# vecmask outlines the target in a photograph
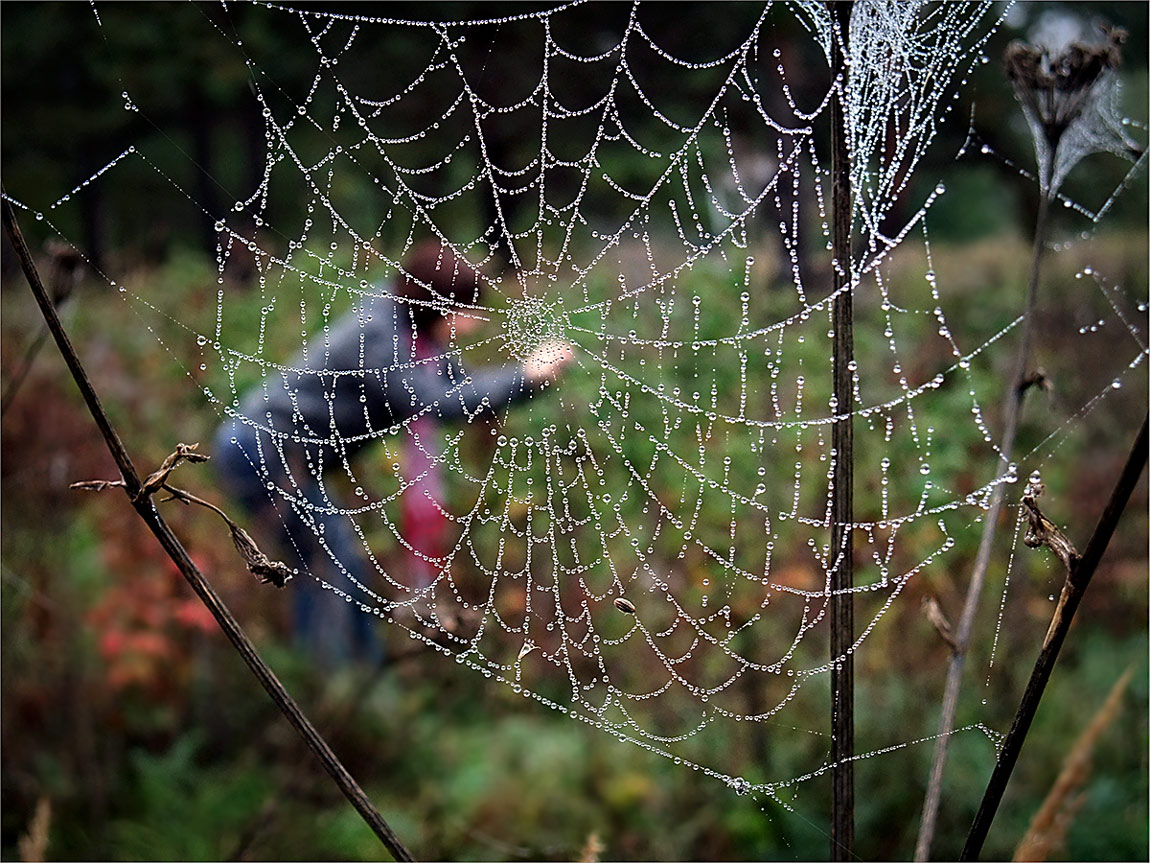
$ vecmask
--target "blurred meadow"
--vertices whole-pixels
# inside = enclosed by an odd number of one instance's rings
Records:
[[[70,491],[71,483],[117,473],[51,340],[42,346],[40,316],[6,239],[0,296],[2,421],[2,722],[0,851],[5,859],[379,859],[384,852],[261,690],[139,519],[119,494]],[[218,35],[228,26],[268,57],[268,72],[286,90],[307,86],[316,64],[300,22],[247,5],[97,3],[99,28],[88,4],[34,2],[3,5],[1,143],[5,194],[41,211],[134,145],[153,161],[125,163],[53,217],[58,234],[19,208],[16,214],[78,351],[139,471],[150,472],[179,441],[208,443],[220,417],[203,393],[244,392],[259,370],[206,364],[180,344],[215,325],[218,285],[226,278],[228,343],[254,340],[267,300],[238,254],[221,276],[215,220],[259,184],[267,151],[246,68]],[[814,778],[782,806],[764,796],[738,795],[713,779],[535,703],[422,646],[398,626],[381,626],[390,660],[382,670],[322,671],[290,642],[290,594],[256,584],[239,563],[226,530],[211,513],[168,502],[161,511],[274,669],[418,859],[825,859],[829,782]],[[947,190],[929,209],[929,264],[949,326],[975,355],[960,386],[947,381],[919,403],[919,422],[936,430],[930,468],[950,485],[923,488],[920,444],[858,423],[856,506],[871,515],[881,494],[898,513],[969,494],[991,479],[984,440],[970,417],[972,390],[996,439],[1017,331],[995,339],[1023,310],[1038,195],[1030,134],[999,61],[1010,40],[1108,21],[1128,30],[1121,72],[1125,112],[1144,122],[1147,99],[1147,12],[1139,3],[1017,3],[1003,20],[898,206],[909,216],[942,180]],[[1097,225],[1071,206],[1055,208],[1041,283],[1034,360],[1052,386],[1028,396],[1018,446],[1021,477],[1041,467],[1045,510],[1081,549],[1106,501],[1148,404],[1145,353],[1123,326],[1147,333],[1147,176],[1111,154],[1091,155],[1070,174],[1063,194],[1094,212],[1126,184]],[[987,843],[986,859],[1009,859],[1073,747],[1125,669],[1134,673],[1116,716],[1099,740],[1071,822],[1052,859],[1145,860],[1149,841],[1147,483],[1143,477],[1082,605]],[[956,621],[982,528],[966,511],[949,525],[955,547],[909,582],[856,657],[856,747],[861,753],[934,735],[949,651],[920,608],[933,595]],[[1056,559],[1016,542],[1017,495],[1010,491],[970,653],[957,725],[1008,729],[1063,580]],[[901,314],[892,336],[888,304],[917,308],[929,268],[920,236],[912,233],[883,269],[883,294],[867,281],[855,297],[856,353],[863,368],[897,336],[907,378],[922,382],[952,362],[931,314]],[[808,773],[825,758],[829,686],[815,683],[772,725],[746,722],[731,735],[698,734],[686,749],[696,764],[743,759],[742,775],[757,783]],[[932,748],[919,742],[856,763],[858,857],[901,860],[912,855]],[[758,293],[748,302],[728,286],[746,260],[706,261],[678,281],[680,293],[702,297],[694,338],[720,341],[740,318],[775,320],[792,312],[789,263],[766,218],[746,240]],[[956,858],[993,765],[994,750],[979,732],[954,735],[934,858]],[[739,392],[767,392],[771,367],[745,369],[716,352],[660,365],[660,381],[737,412]],[[675,45],[730,43],[759,7],[643,4],[646,25]],[[603,404],[598,375],[579,365],[546,397],[500,421],[501,434],[526,436],[580,405]],[[825,404],[831,390],[824,321],[786,331],[788,361],[808,369],[806,399]],[[702,554],[675,560],[682,536],[641,534],[694,601],[719,567]],[[797,588],[820,589],[823,577],[801,553],[807,535],[796,525],[772,549],[772,576]],[[460,21],[491,13],[485,4],[385,4],[389,16]],[[892,568],[906,572],[941,542],[931,519],[904,530]],[[646,481],[671,498],[679,472],[636,437],[626,439],[625,463],[653,464]],[[795,462],[722,482],[786,503]],[[568,25],[591,44],[631,7],[589,4]],[[707,546],[726,548],[730,509],[700,505],[692,528]],[[621,471],[606,471],[622,522],[641,526],[646,509]],[[375,496],[387,496],[394,453],[385,440],[361,456]],[[382,205],[369,183],[337,188],[343,209],[376,220]],[[519,87],[515,47],[490,46],[490,86]],[[285,358],[300,349],[298,325],[259,332],[265,355]],[[179,485],[221,503],[210,467],[183,465]],[[830,259],[813,218],[803,264],[829,281]],[[422,63],[414,43],[382,38],[371,48],[399,66]],[[496,431],[466,437],[460,451],[476,465],[493,461]],[[620,289],[611,266],[587,279],[584,300],[610,299]],[[741,426],[715,444],[715,456],[756,451],[755,435]],[[647,163],[606,153],[612,175],[649,183]],[[730,540],[732,561],[762,560],[753,526]],[[491,221],[489,213],[460,206],[454,230],[469,237]],[[899,395],[896,375],[863,378],[870,402]],[[285,190],[267,220],[294,225],[302,203]],[[635,398],[629,421],[660,427],[658,401]],[[646,262],[640,246],[619,249],[619,272],[633,280]],[[804,427],[806,468],[818,473],[820,429]],[[737,684],[729,697],[750,713],[767,694]],[[798,46],[805,31],[780,12],[778,40]],[[516,165],[533,143],[508,135],[501,157]],[[690,450],[694,428],[667,430],[668,450]],[[636,307],[631,325],[642,334],[660,326]],[[471,542],[488,552],[501,540],[477,527]],[[368,537],[381,559],[393,552],[385,531]],[[124,300],[118,288],[157,300],[152,311]],[[860,597],[857,620],[870,621],[877,600]],[[802,644],[812,657],[827,650],[820,634]],[[520,483],[543,475],[539,464],[515,472]],[[123,90],[150,109],[125,112]],[[667,88],[685,107],[700,93]],[[76,265],[60,236],[85,256]],[[266,245],[276,238],[246,225]]]

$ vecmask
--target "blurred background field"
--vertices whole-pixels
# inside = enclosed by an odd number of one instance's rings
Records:
[[[68,483],[116,473],[56,352],[47,344],[2,417],[2,854],[10,859],[378,859],[378,843],[314,763],[123,500],[69,491]],[[165,515],[284,681],[410,848],[423,859],[809,859],[826,857],[827,786],[810,781],[788,811],[769,801],[734,794],[711,779],[543,708],[419,646],[399,628],[385,629],[391,661],[382,673],[353,668],[325,675],[291,646],[286,629],[289,596],[257,585],[238,563],[226,531],[211,514],[166,504]],[[162,168],[212,213],[225,210],[223,189],[252,188],[264,154],[261,127],[252,128],[244,67],[213,53],[209,19],[199,5],[99,6],[106,27],[95,30],[87,4],[6,4],[2,34],[4,184],[15,200],[51,203],[132,143],[171,157]],[[968,346],[981,345],[1014,320],[1023,305],[1037,190],[1015,167],[1034,164],[1026,127],[997,61],[1009,39],[1070,20],[1105,19],[1127,28],[1124,102],[1138,119],[1147,100],[1147,10],[1134,4],[1022,4],[1008,17],[905,199],[910,213],[943,177],[948,191],[930,211],[931,252],[947,318]],[[1095,324],[1113,315],[1106,294],[1081,274],[1090,267],[1124,291],[1135,326],[1146,333],[1147,182],[1141,173],[1096,227],[1072,210],[1057,213],[1042,284],[1036,358],[1054,387],[1028,400],[1019,450],[1029,452],[1069,417],[1054,457],[1042,461],[1047,513],[1084,546],[1147,406],[1144,363],[1085,417],[1075,413],[1129,361],[1128,334]],[[1142,859],[1148,843],[1147,495],[1144,477],[1081,610],[985,850],[987,859],[1009,857],[1075,741],[1126,667],[1135,673],[1115,722],[1103,736],[1061,859]],[[150,470],[180,441],[208,441],[219,417],[206,408],[201,387],[227,388],[221,371],[195,374],[156,342],[178,322],[134,316],[114,287],[82,265],[61,314],[111,416],[142,471]],[[187,206],[167,208],[154,171],[131,167],[67,214],[60,228],[104,272],[140,294],[158,289],[186,322],[214,315],[217,274],[211,220]],[[860,657],[857,720],[860,752],[894,735],[908,742],[933,734],[948,652],[919,609],[930,594],[956,619],[979,537],[972,524],[942,566],[912,582]],[[975,720],[1005,731],[1047,626],[1062,577],[1047,553],[1017,549],[990,678],[985,676],[1016,507],[1006,513],[970,663],[959,727]],[[926,743],[858,762],[858,856],[868,859],[906,858],[912,850],[931,755]],[[979,733],[954,738],[935,851],[938,860],[956,856],[992,765],[993,751]],[[931,457],[963,494],[986,480],[986,466],[963,464],[977,446],[966,393],[943,387],[924,409],[937,427],[955,432]],[[697,761],[732,747],[752,761],[744,774],[757,781],[805,772],[824,755],[821,738],[779,751],[758,724],[735,741],[699,736]],[[38,314],[6,244],[2,288],[2,382],[6,391],[40,331]],[[294,30],[256,27],[256,9],[239,7],[243,31],[279,61],[281,81],[304,80],[312,71]],[[1123,181],[1130,164],[1099,154],[1073,172],[1065,194],[1095,209]],[[993,430],[1014,354],[1010,337],[976,360],[970,373]],[[690,289],[711,297],[702,326],[721,334],[740,313],[737,295],[708,289],[725,273],[700,267]],[[886,272],[891,296],[922,290],[922,249],[908,242]],[[857,299],[859,357],[884,345],[876,296]],[[898,335],[922,369],[934,368],[932,320]],[[750,10],[737,3],[728,19],[707,13],[684,38],[724,38]],[[45,273],[52,273],[51,233],[23,214],[20,221]],[[787,277],[770,235],[752,238],[752,252],[780,270],[761,286],[767,298]],[[229,301],[258,321],[261,296],[232,269]],[[124,109],[120,82],[170,112],[145,119]],[[217,499],[209,467],[182,466],[180,486]],[[821,730],[828,721],[810,702],[782,716],[787,725]],[[970,118],[991,152],[955,159]],[[298,333],[269,332],[269,355],[298,350]],[[573,401],[593,399],[596,378],[572,374]],[[724,531],[729,513],[702,512],[700,530]],[[896,464],[891,496],[914,502],[921,488],[900,483]],[[924,533],[920,549],[908,533],[902,554],[919,561],[933,540]],[[475,5],[435,6],[445,18],[470,18]],[[810,266],[829,273],[829,252],[810,250]],[[858,477],[856,496],[877,494],[874,476]],[[394,14],[429,15],[423,4],[392,6]],[[651,14],[668,23],[680,12],[655,5]],[[383,466],[389,457],[383,445],[364,457]],[[344,189],[371,208],[371,189]],[[514,79],[513,57],[491,73]],[[796,565],[788,579],[823,578]]]

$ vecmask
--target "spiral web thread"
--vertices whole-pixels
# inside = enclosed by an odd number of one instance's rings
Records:
[[[213,23],[217,36],[243,57],[266,132],[263,181],[216,218],[218,289],[211,321],[196,321],[162,297],[119,288],[142,318],[174,325],[161,339],[220,416],[261,428],[278,443],[259,462],[275,505],[319,529],[318,515],[336,513],[353,527],[366,562],[338,560],[325,573],[302,572],[457,662],[569,716],[785,806],[794,787],[829,770],[825,731],[792,726],[784,709],[805,700],[825,713],[826,621],[834,559],[830,549],[834,405],[830,388],[829,130],[831,25],[822,3],[766,4],[747,17],[743,39],[727,46],[669,36],[666,21],[640,5],[609,7],[611,22],[585,26],[605,8],[585,3],[467,22],[401,20],[263,4],[258,11],[297,25],[316,68],[309,90],[287,93],[243,35]],[[990,478],[997,453],[971,370],[1018,322],[971,345],[948,322],[926,232],[929,208],[945,190],[941,184],[908,216],[898,203],[995,26],[990,4],[855,3],[845,115],[853,164],[857,329],[884,334],[859,345],[855,378],[857,651],[914,579],[945,562],[959,532],[979,521],[997,479],[968,489],[930,463],[963,423]],[[336,319],[388,294],[408,249],[432,238],[483,269],[487,292],[463,311],[484,321],[478,337],[453,336],[445,353],[462,369],[515,366],[548,340],[568,340],[576,355],[570,372],[506,413],[443,423],[430,443],[419,417],[438,417],[444,404],[420,405],[414,418],[366,432],[376,447],[351,459],[340,427],[280,429],[241,403],[252,384],[269,394],[302,375],[362,382],[386,369],[327,369],[325,336]],[[451,543],[445,556],[428,559],[406,537],[398,509],[419,484],[399,453],[412,444],[442,466]],[[1133,357],[1030,456],[1046,451],[1146,358],[1145,338],[1124,294],[1090,272],[1132,338]],[[823,761],[768,782],[775,753],[815,737]],[[35,218],[48,218],[127,160],[142,160],[167,177],[147,152],[134,146]],[[254,268],[260,320],[243,319],[230,274],[243,263]],[[912,293],[887,276],[898,251],[926,268]],[[297,332],[302,366],[264,347],[270,333]],[[935,405],[942,390],[967,392],[967,420]],[[301,495],[299,484],[322,474],[325,513]],[[301,466],[284,451],[299,440],[315,445],[320,460]],[[309,206],[292,217],[276,210],[276,197],[302,193]],[[712,735],[736,742],[725,761],[699,742]],[[495,75],[504,45],[515,45],[515,76]],[[896,733],[861,758],[911,744]],[[415,559],[433,569],[430,584],[410,576]],[[752,725],[766,749],[747,756]],[[379,46],[407,46],[394,65]]]

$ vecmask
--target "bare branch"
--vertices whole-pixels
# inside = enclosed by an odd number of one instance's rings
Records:
[[[62,325],[40,277],[15,218],[11,203],[1,188],[3,223],[37,303],[75,382],[121,473],[121,483],[138,514],[153,533],[193,590],[209,610],[235,648],[284,715],[301,736],[346,797],[396,860],[405,861],[414,859],[357,783],[260,655],[222,600],[192,561],[187,552],[147,497],[140,497],[142,486],[125,447],[103,408],[89,377]]]
[[[941,797],[942,781],[961,688],[966,652],[991,559],[1004,495],[1002,481],[1010,469],[1017,429],[1025,394],[1034,376],[1028,372],[1041,266],[1045,250],[1050,200],[1050,191],[1043,189],[1036,218],[1026,304],[1023,314],[1021,335],[1012,381],[1007,391],[1003,413],[1004,425],[999,449],[1001,461],[966,593],[955,637],[955,643],[949,663],[932,762],[914,856],[916,863],[929,860]]]
[[[854,641],[853,496],[854,445],[853,440],[854,382],[853,292],[851,268],[852,197],[849,144],[846,127],[846,91],[850,70],[847,59],[852,3],[836,2],[828,4],[836,41],[835,70],[838,91],[831,104],[832,188],[833,301],[832,318],[834,332],[832,370],[836,420],[832,427],[832,450],[834,462],[831,539],[832,559],[830,610],[831,712],[831,860],[854,860],[854,673],[852,645]]]
[[[972,860],[978,857],[1017,760],[1074,615],[1146,464],[1147,458],[1147,420],[1145,419],[1108,502],[1083,553],[1070,568],[1047,634],[1009,731],[999,751],[998,757],[978,811],[972,824],[960,860]]]

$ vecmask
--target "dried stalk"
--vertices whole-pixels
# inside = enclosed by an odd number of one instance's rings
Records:
[[[1069,130],[1091,123],[1091,109],[1102,96],[1104,84],[1120,63],[1120,47],[1126,35],[1120,28],[1106,29],[1107,40],[1104,45],[1070,44],[1060,55],[1052,56],[1046,49],[1016,42],[1008,46],[1004,59],[1006,73],[1034,133],[1040,180],[1040,195],[1029,284],[1016,369],[1006,399],[1000,454],[1004,470],[1009,470],[1019,416],[1026,391],[1034,385],[1049,391],[1050,383],[1042,369],[1027,373],[1041,260],[1044,252],[1049,208],[1061,180],[1073,163],[1059,165],[1062,155],[1059,146]],[[1003,499],[1003,474],[1000,470],[986,518],[949,665],[932,764],[915,853],[915,861],[928,861],[936,823],[943,776],[968,644],[992,551]]]
[[[2,209],[3,223],[43,316],[121,474],[122,480],[108,485],[122,485],[138,514],[155,536],[272,699],[319,759],[333,780],[395,859],[403,861],[414,859],[356,782],[280,682],[215,591],[199,571],[147,495],[141,496],[144,487],[118,434],[112,425],[45,289],[18,225],[6,193],[0,192],[3,196]]]
[[[1128,668],[1112,688],[1105,701],[1064,759],[1062,768],[1052,788],[1031,821],[1027,831],[1018,845],[1013,856],[1014,861],[1045,861],[1063,845],[1070,823],[1085,800],[1085,795],[1079,792],[1087,782],[1091,772],[1094,749],[1099,739],[1117,717],[1122,698],[1133,674],[1133,668]]]
[[[56,308],[60,308],[69,298],[75,288],[82,257],[72,246],[56,241],[46,243],[46,250],[52,261],[51,290],[51,301]],[[34,361],[50,333],[47,325],[42,325],[35,338],[29,344],[21,361],[0,398],[0,417],[6,414],[15,399],[32,368]]]
[[[47,859],[47,849],[49,844],[52,818],[52,809],[51,800],[45,796],[41,796],[38,801],[26,833],[19,838],[18,843],[19,856],[22,863],[36,863]]]
[[[1050,522],[1042,516],[1033,500],[1027,506],[1032,519],[1033,539],[1036,545],[1048,545],[1068,566],[1067,575],[1046,636],[1010,730],[1004,740],[978,812],[970,829],[961,859],[972,860],[978,857],[1059,653],[1076,611],[1147,461],[1147,420],[1145,419],[1116,485],[1085,550],[1078,556],[1063,538],[1059,539],[1045,529]]]
[[[848,75],[848,40],[852,3],[836,1],[829,6],[838,45],[835,67],[837,93],[832,102],[832,144],[833,292],[833,371],[836,420],[831,428],[834,466],[833,481],[831,547],[833,555],[830,611],[831,709],[831,772],[832,794],[831,817],[831,860],[846,860],[854,858],[854,755],[853,602],[853,377],[850,369],[854,355],[853,332],[853,290],[851,282],[851,197],[849,151],[845,127],[844,106]]]
[[[1021,338],[1013,376],[1004,407],[1004,428],[999,448],[1003,469],[999,472],[985,519],[981,538],[958,626],[954,634],[930,774],[916,846],[914,860],[919,862],[929,860],[941,796],[942,780],[955,718],[967,650],[992,553],[1004,496],[1004,478],[1010,467],[1021,408],[1026,392],[1034,383],[1028,369],[1041,264],[1044,252],[1049,208],[1049,193],[1042,191],[1036,223],[1026,305],[1023,315]]]

